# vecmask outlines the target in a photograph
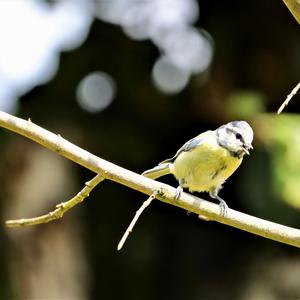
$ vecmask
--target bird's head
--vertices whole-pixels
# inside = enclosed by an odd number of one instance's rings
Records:
[[[241,157],[245,154],[250,155],[249,150],[254,148],[252,147],[253,135],[253,131],[249,124],[245,121],[234,121],[224,125],[220,127],[216,130],[218,143],[220,145],[239,157]]]

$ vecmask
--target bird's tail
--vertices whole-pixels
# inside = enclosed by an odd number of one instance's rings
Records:
[[[144,176],[153,179],[155,179],[165,175],[170,174],[170,163],[162,163],[151,169],[147,170],[141,174]]]

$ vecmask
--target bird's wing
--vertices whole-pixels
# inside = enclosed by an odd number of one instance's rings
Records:
[[[194,138],[193,138],[184,144],[176,153],[173,157],[165,160],[159,163],[159,165],[167,163],[174,162],[174,161],[181,153],[190,151],[191,150],[195,148],[207,140],[207,137],[214,131],[208,131],[201,134],[200,134]]]

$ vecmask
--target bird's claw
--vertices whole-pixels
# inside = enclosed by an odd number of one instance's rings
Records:
[[[183,187],[180,185],[179,185],[176,190],[176,193],[174,199],[176,201],[179,199],[183,190]]]
[[[228,209],[228,206],[224,200],[220,200],[219,207],[220,205],[220,210],[221,212],[220,211],[221,216],[226,217]]]

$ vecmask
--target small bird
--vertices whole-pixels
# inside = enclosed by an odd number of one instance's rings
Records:
[[[179,183],[176,193],[175,200],[179,198],[184,188],[186,188],[191,192],[208,192],[210,197],[219,201],[221,211],[221,215],[226,216],[228,207],[226,203],[218,194],[223,184],[234,172],[240,165],[245,154],[250,155],[249,150],[252,149],[253,131],[249,124],[245,121],[233,121],[219,127],[213,131],[210,130],[202,133],[185,143],[172,158],[164,160],[155,167],[144,172],[143,175],[149,178],[155,179],[168,174],[173,174]]]

